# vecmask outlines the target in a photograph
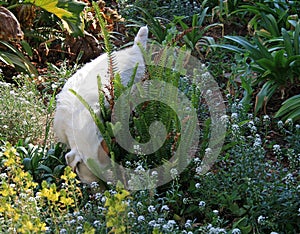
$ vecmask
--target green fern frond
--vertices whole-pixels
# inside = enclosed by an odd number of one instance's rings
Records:
[[[116,60],[117,62],[115,55],[112,50],[113,47],[110,41],[110,35],[106,27],[106,22],[101,13],[99,7],[96,2],[93,2],[93,7],[95,11],[97,19],[98,19],[101,30],[102,36],[104,41],[105,49],[106,54],[107,52],[108,60],[108,69],[110,80],[110,87],[108,87],[108,90],[110,94],[110,99],[106,101],[108,101],[110,105],[110,109],[112,110],[114,105],[115,97],[113,85],[114,76],[116,71],[117,71],[117,66]]]
[[[78,98],[78,99],[84,106],[89,112],[92,118],[100,132],[104,139],[107,144],[108,148],[111,149],[111,140],[110,136],[107,131],[105,126],[100,118],[90,105],[87,102],[83,97],[74,90],[73,89],[69,89],[70,92]]]
[[[137,63],[134,68],[133,71],[133,72],[127,85],[128,88],[133,86],[134,82],[137,72],[137,71],[139,64]]]

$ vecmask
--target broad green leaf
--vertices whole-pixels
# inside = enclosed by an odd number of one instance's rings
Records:
[[[268,101],[269,101],[271,97],[278,88],[279,87],[278,83],[277,83],[273,81],[267,81],[263,86],[259,93],[258,93],[256,97],[255,108],[255,113],[259,113],[258,112],[264,105],[265,107]]]
[[[31,57],[33,56],[33,51],[31,47],[27,41],[23,40],[20,42],[23,48],[30,58]]]
[[[216,44],[212,44],[214,45],[211,45],[211,47],[216,48],[220,48],[227,49],[233,52],[242,54],[245,53],[245,50],[236,46],[227,44],[220,45]]]
[[[294,49],[295,55],[300,55],[300,40],[299,42],[300,38],[299,40],[300,34],[300,21],[298,21],[295,27],[294,36],[293,34],[294,38]]]
[[[277,37],[281,35],[280,34],[278,27],[278,22],[277,24],[276,20],[272,14],[269,14],[267,15],[263,13],[261,13],[262,19],[262,26],[263,24],[265,28],[270,32],[273,37]]]
[[[294,119],[292,120],[300,119],[300,94],[292,97],[283,102],[282,106],[281,107],[278,111],[275,116],[276,118],[281,117],[285,120],[289,118]]]
[[[267,49],[260,41],[257,37],[255,38],[254,39],[255,44],[258,46],[258,52],[256,56],[258,56],[259,60],[261,58],[265,58],[272,59],[272,56]]]
[[[11,65],[15,67],[16,66],[20,68],[26,72],[31,75],[34,74],[36,77],[38,73],[37,73],[36,69],[31,63],[23,54],[10,44],[9,43],[4,41],[0,41],[0,43],[10,50],[11,52],[4,51],[0,51],[0,60],[7,64]]]
[[[55,15],[59,18],[61,19],[68,31],[72,33],[76,36],[79,35],[83,35],[83,22],[80,16],[80,15],[83,10],[85,6],[85,4],[81,2],[79,2],[72,0],[25,0],[24,3],[30,3],[42,8],[47,11]]]
[[[290,56],[294,55],[292,42],[290,37],[286,29],[282,28],[282,35],[284,40],[284,44],[287,55]]]

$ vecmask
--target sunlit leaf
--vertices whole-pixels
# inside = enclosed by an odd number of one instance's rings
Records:
[[[47,11],[54,14],[55,15],[63,21],[64,25],[67,29],[67,30],[75,35],[82,35],[83,31],[83,22],[80,16],[80,15],[84,8],[85,4],[81,2],[79,2],[72,0],[25,0],[24,3],[30,3],[42,8]]]

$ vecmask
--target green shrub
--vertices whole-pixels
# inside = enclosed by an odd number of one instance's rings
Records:
[[[20,139],[30,138],[34,141],[43,141],[43,135],[45,132],[44,127],[45,129],[47,114],[47,110],[35,85],[28,80],[30,80],[28,76],[21,75],[15,78],[17,85],[4,82],[1,81],[0,85],[0,118],[1,122],[0,129],[0,138],[15,143]]]

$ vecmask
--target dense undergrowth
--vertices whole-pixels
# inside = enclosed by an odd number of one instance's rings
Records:
[[[106,191],[102,191],[97,183],[86,185],[80,184],[73,172],[65,164],[64,156],[68,149],[56,141],[51,129],[53,113],[55,109],[55,97],[65,82],[81,64],[98,55],[104,48],[97,18],[89,17],[95,13],[92,5],[85,9],[83,16],[85,28],[89,35],[85,37],[73,38],[56,17],[45,10],[34,12],[35,20],[25,26],[17,13],[21,10],[13,4],[5,1],[1,3],[17,15],[24,33],[24,43],[9,42],[28,58],[14,67],[25,71],[28,60],[35,64],[39,76],[19,74],[12,79],[11,74],[15,74],[7,59],[10,55],[22,57],[13,50],[1,47],[0,117],[1,124],[0,129],[1,148],[0,157],[0,233],[254,233],[300,233],[300,185],[299,181],[300,153],[299,96],[300,52],[300,25],[298,15],[300,8],[298,1],[175,1],[106,1],[106,9],[101,0],[99,4],[109,29],[113,32],[111,39],[113,47],[119,47],[131,39],[138,26],[148,24],[151,39],[165,46],[175,46],[188,50],[204,64],[220,86],[226,106],[226,113],[219,118],[227,127],[226,136],[220,155],[208,173],[201,174],[201,161],[204,155],[211,152],[208,143],[210,135],[210,121],[206,103],[197,89],[177,73],[171,73],[172,82],[194,101],[201,127],[200,145],[192,161],[180,175],[176,169],[169,167],[173,180],[163,186],[149,190],[127,191],[120,182],[116,185],[108,183]],[[150,160],[138,154],[120,154],[118,160],[142,175],[152,165]],[[155,154],[156,159],[170,157],[165,153],[172,148],[176,134],[172,134],[161,152]],[[96,46],[97,50],[86,50],[86,54],[80,53],[80,46],[69,51],[71,37],[73,43],[82,43],[83,49]],[[154,103],[152,110],[158,108],[162,112],[170,111],[160,104]],[[133,135],[140,131],[134,128]]]

